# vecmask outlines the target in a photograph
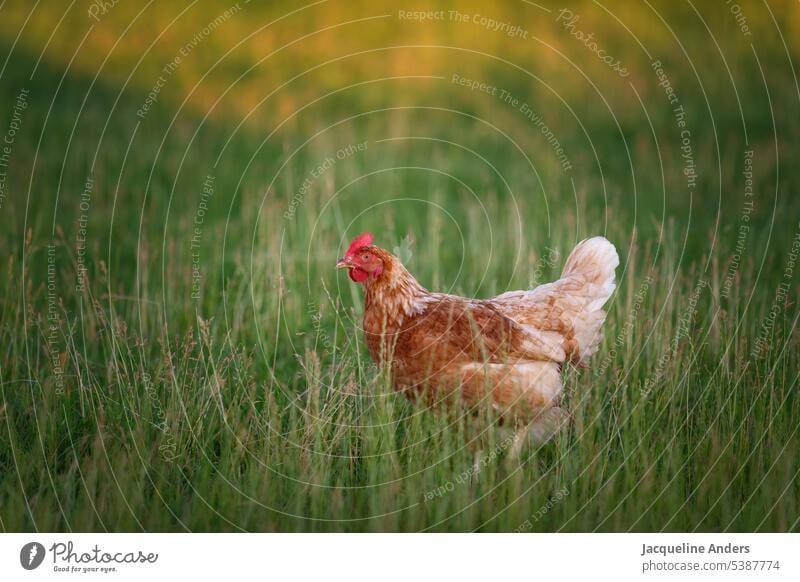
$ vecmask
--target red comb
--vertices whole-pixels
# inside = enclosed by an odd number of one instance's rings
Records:
[[[345,254],[345,258],[357,252],[362,247],[371,245],[374,239],[373,233],[368,232],[364,232],[353,239],[350,244]]]

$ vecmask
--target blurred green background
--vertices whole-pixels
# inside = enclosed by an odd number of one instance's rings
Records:
[[[443,238],[462,237],[456,226],[480,208],[466,188],[504,205],[510,197],[523,207],[524,225],[516,219],[504,235],[518,237],[568,221],[579,235],[606,229],[612,213],[625,238],[635,229],[654,241],[670,223],[691,258],[736,241],[744,150],[754,150],[754,178],[759,195],[752,218],[764,226],[794,210],[798,90],[795,68],[798,7],[796,2],[715,5],[626,3],[609,7],[592,3],[562,6],[507,2],[488,8],[454,3],[397,5],[323,2],[302,7],[287,3],[133,3],[36,6],[10,2],[3,9],[2,29],[7,55],[3,71],[4,107],[9,113],[21,87],[31,91],[22,140],[15,144],[12,177],[37,200],[27,226],[56,223],[73,236],[78,206],[74,200],[91,172],[97,188],[122,194],[126,207],[142,211],[144,230],[173,234],[193,213],[206,173],[216,174],[218,192],[212,214],[237,216],[229,227],[252,233],[255,221],[283,214],[299,187],[291,171],[300,166],[299,183],[330,154],[349,144],[367,142],[367,152],[341,161],[303,196],[302,209],[269,228],[269,244],[277,244],[284,230],[291,241],[300,222],[312,223],[337,205],[322,206],[354,177],[363,177],[336,196],[336,201],[362,207],[399,196],[432,199],[462,185],[464,204],[449,208],[454,220],[440,219]],[[698,185],[690,192],[683,171],[680,128],[653,65],[658,60],[685,113]],[[418,207],[394,203],[384,224],[395,233],[411,230],[420,219]],[[620,61],[628,75],[619,76],[577,34],[592,35],[598,49]],[[95,196],[90,221],[103,226],[112,196]],[[481,24],[483,17],[520,27],[527,38],[513,37]],[[454,83],[453,75],[494,87],[495,96]],[[436,11],[443,18],[421,21],[398,17],[401,12]],[[758,229],[747,241],[760,251],[767,249],[768,230]],[[439,172],[385,169],[393,166],[423,167],[431,162]],[[788,237],[770,240],[773,251],[787,250]],[[133,252],[133,241],[113,245],[118,253]],[[14,240],[21,240],[22,221],[11,221]],[[93,228],[92,240],[104,247],[103,228]],[[358,224],[380,230],[369,213]],[[570,27],[564,8],[579,17]],[[7,216],[24,206],[7,203]],[[121,229],[117,236],[134,236],[133,229]],[[316,232],[332,244],[331,232]],[[525,104],[538,118],[525,117]],[[40,165],[31,179],[32,159]]]

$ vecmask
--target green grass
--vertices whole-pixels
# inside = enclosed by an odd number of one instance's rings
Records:
[[[698,180],[689,190],[673,113],[645,54],[612,18],[594,4],[579,4],[580,27],[595,34],[633,71],[629,79],[614,78],[591,52],[534,9],[505,4],[495,15],[521,22],[555,47],[550,53],[461,24],[400,25],[395,19],[362,29],[329,31],[260,65],[257,60],[278,45],[335,22],[394,12],[396,8],[322,7],[316,19],[293,18],[264,38],[255,37],[204,75],[246,32],[283,14],[277,6],[225,24],[182,65],[142,121],[136,116],[163,65],[227,4],[199,4],[134,64],[175,14],[163,7],[124,30],[137,13],[123,2],[105,17],[71,59],[89,23],[81,10],[69,13],[39,61],[45,42],[62,14],[40,7],[23,30],[28,4],[11,4],[2,23],[1,133],[8,129],[21,88],[29,90],[11,151],[2,202],[0,314],[0,530],[49,531],[798,531],[800,514],[798,266],[791,253],[800,243],[798,89],[789,58],[797,60],[796,4],[773,5],[787,48],[762,4],[741,3],[755,32],[750,46],[724,9],[702,13],[714,40],[689,6],[661,10],[692,60],[690,64],[660,18],[642,8],[617,12],[663,64],[686,112]],[[387,249],[412,239],[407,266],[426,287],[480,298],[554,279],[577,239],[603,233],[618,246],[622,262],[601,349],[588,369],[566,373],[566,403],[575,421],[552,442],[511,459],[500,431],[477,429],[456,410],[437,413],[408,404],[370,362],[359,329],[363,295],[334,265],[351,236],[369,228]],[[306,68],[355,50],[433,40],[481,50],[541,75],[552,91],[517,68],[494,58],[444,49],[400,49],[385,58],[371,54],[310,73],[256,107],[256,102]],[[541,131],[512,106],[449,82],[453,72],[504,87],[541,113],[567,153],[572,169],[566,173]],[[753,150],[754,209],[747,215],[744,171],[747,150]],[[336,161],[305,189],[303,183],[330,156]],[[600,92],[555,53],[556,48],[580,66]],[[337,158],[336,151],[365,141],[365,150]],[[391,74],[442,77],[385,80]],[[209,174],[214,194],[202,196]],[[92,191],[80,207],[89,177]]]

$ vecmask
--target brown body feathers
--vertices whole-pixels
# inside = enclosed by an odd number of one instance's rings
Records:
[[[558,406],[561,394],[561,365],[567,362],[583,365],[596,350],[601,337],[600,329],[605,317],[603,307],[614,289],[614,273],[619,261],[614,246],[603,237],[588,238],[573,250],[558,281],[529,290],[508,292],[490,299],[478,300],[427,291],[419,284],[394,255],[372,244],[372,236],[366,233],[357,238],[337,266],[349,268],[351,279],[365,286],[364,330],[369,351],[375,363],[390,365],[394,386],[410,396],[423,395],[430,403],[456,396],[472,405],[488,403],[504,418],[513,418],[516,423],[559,423],[565,415]]]

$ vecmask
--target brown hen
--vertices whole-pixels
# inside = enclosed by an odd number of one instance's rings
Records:
[[[544,441],[556,432],[568,415],[559,405],[562,393],[561,370],[565,362],[583,366],[597,349],[602,336],[600,329],[606,317],[603,307],[615,288],[615,270],[619,263],[615,247],[604,237],[590,238],[579,243],[568,257],[560,280],[528,290],[511,291],[490,299],[480,300],[430,292],[423,288],[392,253],[373,245],[373,235],[364,232],[353,240],[337,267],[347,268],[350,279],[363,285],[365,290],[364,331],[369,352],[375,363],[388,365],[394,386],[411,398],[421,397],[430,404],[458,399],[473,407],[486,402],[498,413],[502,421],[525,427],[533,440]]]

